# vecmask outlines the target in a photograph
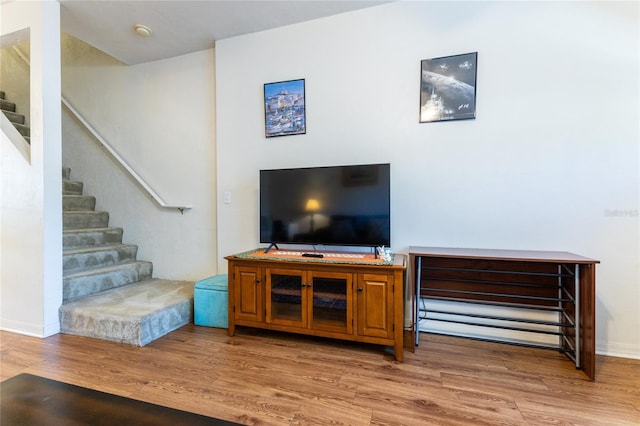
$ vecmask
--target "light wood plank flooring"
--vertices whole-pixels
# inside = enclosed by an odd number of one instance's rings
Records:
[[[490,425],[503,424],[526,425],[640,425],[640,360],[598,356],[596,382],[591,381],[568,360],[556,352],[424,334],[415,353],[405,352],[405,362],[399,364],[383,347],[241,328],[230,339],[222,329],[199,327],[190,324],[142,348],[87,338],[59,334],[43,340],[0,331],[0,376],[2,380],[24,372],[140,400],[250,425]]]

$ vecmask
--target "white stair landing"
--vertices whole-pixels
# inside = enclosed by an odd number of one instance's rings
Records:
[[[59,308],[61,332],[71,334],[142,346],[191,322],[193,317],[193,295],[194,283],[189,281],[178,281],[158,279],[150,279],[113,289],[64,304]]]

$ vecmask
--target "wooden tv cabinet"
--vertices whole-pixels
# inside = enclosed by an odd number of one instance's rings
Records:
[[[360,260],[340,257],[338,253],[329,253],[323,258],[302,258],[301,253],[282,250],[272,250],[267,255],[261,249],[224,257],[228,262],[229,290],[228,335],[233,337],[237,325],[376,344],[394,347],[395,360],[403,361],[403,301],[405,256],[396,254],[391,262],[383,262],[372,257]]]
[[[419,320],[441,321],[480,327],[488,327],[527,333],[543,333],[557,337],[557,343],[552,345],[531,344],[515,340],[497,339],[479,339],[561,351],[572,360],[578,369],[582,369],[591,380],[595,378],[595,266],[599,261],[566,252],[421,247],[410,247],[409,254],[417,301],[425,301],[422,309],[415,306],[416,346],[418,342]],[[436,301],[455,302],[460,306],[473,306],[484,305],[488,307],[544,312],[558,316],[556,321],[528,319],[501,316],[494,313],[482,314],[433,307]]]

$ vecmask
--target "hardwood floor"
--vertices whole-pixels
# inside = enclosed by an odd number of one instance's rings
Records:
[[[222,329],[199,327],[190,324],[142,348],[87,338],[59,334],[43,340],[0,331],[0,380],[24,372],[127,397],[249,425],[303,425],[307,424],[392,425],[469,425],[522,424],[640,425],[640,360],[597,356],[596,382],[591,381],[562,355],[552,351],[516,347],[457,338],[423,334],[415,353],[405,352],[405,362],[399,364],[383,347],[241,328],[230,339]]]

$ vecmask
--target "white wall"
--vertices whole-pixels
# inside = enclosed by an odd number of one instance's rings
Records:
[[[24,158],[3,132],[0,136],[0,170],[1,180],[0,227],[0,328],[43,337],[59,332],[58,309],[62,300],[62,234],[61,191],[60,66],[60,14],[58,2],[9,2],[1,4],[1,36],[30,28],[31,63],[30,70],[30,115],[31,137],[30,157]]]
[[[258,246],[258,170],[267,168],[378,162],[392,163],[392,250],[405,253],[410,245],[472,247],[568,251],[601,260],[597,270],[597,352],[640,358],[639,135],[639,3],[579,2],[398,2],[369,9],[217,42],[216,53],[218,244],[220,270],[227,267],[222,257]],[[420,59],[478,51],[477,114],[476,120],[418,124]],[[302,78],[306,79],[307,135],[264,139],[263,83]],[[231,192],[232,204],[222,204],[222,193]]]
[[[71,179],[84,181],[84,194],[97,196],[96,209],[110,212],[110,226],[124,227],[123,242],[139,245],[138,259],[152,261],[154,266],[154,276],[169,279],[198,280],[216,273],[215,204],[215,163],[214,54],[212,49],[170,59],[133,66],[127,66],[87,44],[64,34],[62,40],[62,93],[97,131],[168,204],[192,205],[193,209],[181,214],[177,211],[160,208],[89,135],[65,108],[63,112],[63,164],[71,169]]]

